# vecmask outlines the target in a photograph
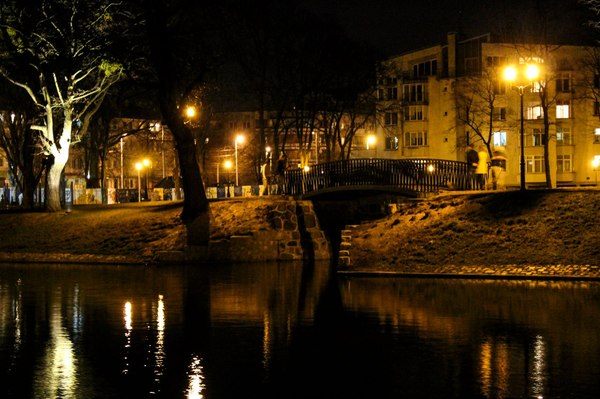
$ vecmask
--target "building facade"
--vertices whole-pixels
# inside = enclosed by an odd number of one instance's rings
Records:
[[[503,147],[507,157],[504,183],[510,186],[518,186],[520,182],[521,132],[521,98],[523,102],[523,144],[527,185],[546,184],[546,155],[549,161],[549,172],[553,186],[570,185],[594,185],[600,160],[600,127],[598,99],[598,68],[597,49],[570,45],[538,45],[497,43],[490,34],[460,41],[454,32],[447,35],[447,43],[406,53],[389,59],[383,65],[378,82],[377,134],[377,158],[404,158],[423,157],[464,161],[466,144],[485,145],[491,153],[495,147]],[[512,82],[505,79],[504,72],[509,65],[516,66],[519,71],[527,65],[536,65],[540,73],[536,79],[521,78]]]

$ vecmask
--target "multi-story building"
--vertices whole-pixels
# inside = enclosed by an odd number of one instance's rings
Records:
[[[600,127],[598,99],[599,82],[597,48],[569,45],[538,45],[499,43],[489,34],[461,41],[454,32],[447,35],[447,43],[395,56],[384,63],[378,84],[378,106],[376,134],[378,138],[377,157],[386,158],[423,157],[465,161],[465,145],[484,143],[491,150],[495,147],[504,147],[507,157],[505,177],[506,185],[520,185],[521,127],[521,98],[523,102],[523,137],[527,184],[546,183],[545,154],[548,155],[552,185],[573,185],[596,184],[596,176],[600,154]],[[536,80],[511,82],[504,78],[503,72],[508,65],[522,66],[535,64],[541,72]],[[544,152],[546,128],[548,132],[548,149]]]

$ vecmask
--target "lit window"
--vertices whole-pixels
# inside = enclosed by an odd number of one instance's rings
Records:
[[[542,156],[533,156],[530,155],[526,156],[526,169],[527,173],[545,173],[544,157]]]
[[[507,142],[507,133],[505,132],[499,131],[493,133],[493,145],[496,146],[506,146]]]
[[[526,118],[529,119],[542,119],[543,115],[542,107],[539,105],[535,105],[537,106],[531,106],[527,108],[527,113]]]
[[[569,101],[558,101],[556,107],[556,118],[559,119],[565,119],[570,117],[570,106]]]
[[[531,88],[531,92],[534,93],[539,93],[541,92],[543,88],[541,82],[539,82],[535,81],[537,82],[532,82]]]
[[[594,134],[594,143],[600,143],[600,128],[596,128]]]
[[[562,155],[557,155],[557,172],[572,172],[572,156],[569,154],[566,154]]]

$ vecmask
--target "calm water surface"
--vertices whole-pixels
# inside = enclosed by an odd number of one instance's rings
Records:
[[[390,278],[346,278],[333,274],[327,264],[305,266],[298,264],[248,264],[231,266],[176,267],[0,265],[0,398],[17,398],[411,398],[600,398],[600,283],[591,282],[553,282]]]

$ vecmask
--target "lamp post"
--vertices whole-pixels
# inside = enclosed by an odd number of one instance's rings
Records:
[[[145,183],[144,181],[145,200],[147,200],[149,199],[148,192],[148,168],[150,164],[149,158],[148,160],[147,158],[142,161],[143,168],[146,169],[145,172]]]
[[[239,184],[238,163],[238,143],[241,144],[244,142],[245,138],[243,135],[239,134],[235,137],[234,145],[235,149],[235,182],[236,188]]]
[[[231,197],[230,190],[230,173],[232,165],[231,161],[230,160],[226,160],[224,163],[224,167],[227,171],[227,191],[226,195],[227,197]]]
[[[524,141],[524,106],[523,102],[524,90],[526,87],[530,86],[532,81],[538,76],[539,73],[538,66],[530,64],[525,66],[525,76],[530,83],[522,85],[517,85],[513,86],[517,89],[520,99],[520,176],[520,191],[526,191],[525,164]],[[516,81],[519,74],[517,68],[513,66],[510,66],[505,69],[504,74],[505,79],[511,83]]]
[[[124,141],[122,137],[120,139],[120,189],[122,189],[124,188],[124,184],[123,165],[123,151]]]
[[[135,165],[138,175],[138,202],[141,202],[141,169],[143,168],[143,164],[141,162],[137,162]]]

